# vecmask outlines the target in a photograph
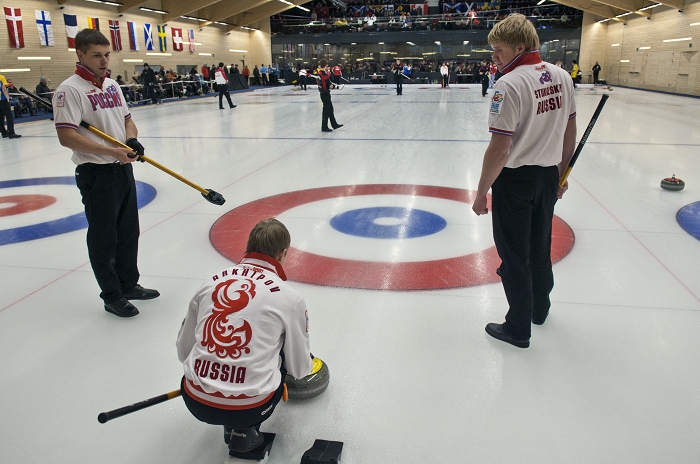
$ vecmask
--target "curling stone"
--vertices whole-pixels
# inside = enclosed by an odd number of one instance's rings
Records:
[[[313,357],[313,367],[311,373],[301,379],[296,379],[290,375],[286,375],[285,382],[289,399],[307,399],[315,397],[323,393],[328,387],[330,379],[328,365],[319,358]]]
[[[676,178],[674,173],[671,178],[665,178],[661,181],[660,185],[662,189],[666,190],[677,191],[683,190],[685,186],[685,182],[680,179]]]

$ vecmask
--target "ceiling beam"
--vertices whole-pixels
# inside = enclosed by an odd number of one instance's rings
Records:
[[[293,5],[289,5],[276,0],[274,1],[256,8],[250,10],[235,16],[234,18],[230,18],[226,21],[235,25],[227,28],[230,31],[242,26],[247,26],[261,20],[265,19],[294,7],[308,2],[308,0],[292,0]]]
[[[208,25],[215,21],[222,21],[263,5],[274,2],[283,5],[285,5],[277,0],[240,0],[236,1],[221,1],[208,7],[199,10],[197,16],[202,18],[206,18],[208,21],[199,25],[202,27]],[[226,22],[231,22],[227,20]]]
[[[210,6],[219,2],[221,0],[162,0],[162,9],[169,12],[167,15],[163,15],[163,21],[170,21],[178,18],[184,15],[190,15],[200,17],[195,13],[199,10]]]
[[[598,3],[614,7],[631,12],[635,13],[642,16],[649,18],[651,17],[651,10],[637,11],[641,8],[648,6],[647,1],[643,0],[594,0]]]
[[[594,14],[604,18],[613,19],[619,15],[627,12],[627,11],[605,5],[589,0],[552,0],[557,3]],[[624,16],[623,18],[619,18],[624,24]]]
[[[144,5],[148,1],[146,0],[118,0],[124,5],[117,8],[120,13],[133,8]]]

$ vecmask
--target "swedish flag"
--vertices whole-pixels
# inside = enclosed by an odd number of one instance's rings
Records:
[[[159,43],[159,49],[162,53],[167,51],[166,30],[166,26],[157,25],[157,31]]]

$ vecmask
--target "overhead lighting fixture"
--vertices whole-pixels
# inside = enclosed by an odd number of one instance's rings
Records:
[[[18,60],[51,60],[51,57],[17,57]]]
[[[692,23],[688,25],[692,27],[693,26],[695,26],[700,25],[700,22],[695,22],[697,23]]]
[[[210,53],[199,53],[199,56],[212,56],[213,58],[214,54]]]
[[[253,28],[246,26],[241,26],[241,29],[249,30],[254,31],[258,31],[258,29]]]
[[[616,44],[611,44],[612,47],[617,47],[621,45],[618,43]]]
[[[213,22],[216,24],[228,26],[234,26],[234,24],[226,23],[228,22],[218,21]]]
[[[296,8],[298,8],[304,11],[309,12],[310,12],[310,10],[302,6],[298,5],[296,5]]]
[[[240,53],[245,53],[249,52],[247,50],[239,49],[229,49],[229,52]]]
[[[381,45],[384,45],[384,42],[380,42],[377,44]]]
[[[630,62],[630,60],[620,60],[621,63],[626,63]]]
[[[657,7],[662,5],[661,3],[656,3],[658,4],[651,5],[640,9],[637,11],[643,11]]]
[[[553,39],[552,42],[559,42],[559,39]]]
[[[70,52],[74,52],[77,50],[74,48],[68,48],[68,51]]]
[[[170,53],[146,53],[146,55],[151,56],[172,56],[172,54]]]
[[[468,57],[472,55],[469,54],[459,54],[456,56]]]
[[[645,46],[647,47],[638,47],[638,50],[644,50],[651,49],[651,47],[649,46]]]
[[[538,6],[544,3],[546,0],[540,0],[537,4]]]
[[[161,14],[168,14],[168,12],[166,11],[143,7],[138,8],[143,11],[151,12]]]
[[[615,16],[615,18],[618,18],[623,17],[634,13],[630,12],[625,12],[627,13],[620,14]]]
[[[435,41],[434,43],[439,46],[441,45],[441,42],[439,41]]]
[[[597,21],[597,23],[602,23],[610,20],[610,18],[607,18]]]
[[[325,46],[330,46],[330,44],[326,43],[322,44]]]
[[[0,69],[0,73],[17,72],[30,72],[30,68],[8,68],[4,69]]]
[[[103,0],[85,0],[87,1],[95,3],[105,4],[115,6],[124,6],[123,3],[109,1]]]
[[[358,45],[355,43],[351,43],[351,45]]]
[[[470,41],[466,40],[464,42],[463,40],[463,45],[466,45],[470,43],[468,42]]]
[[[392,52],[386,51],[382,51],[378,53],[382,54],[392,54]]]
[[[410,42],[405,42],[408,44],[412,46],[415,46],[415,43],[408,41]]]
[[[295,5],[293,3],[286,0],[278,0],[281,2],[288,5],[293,6]]]
[[[663,40],[663,42],[668,43],[666,42],[670,42],[687,41],[692,40],[692,37],[685,37],[687,38],[669,39]]]
[[[181,18],[198,21],[204,22],[207,21],[206,19],[195,17],[183,15]]]
[[[422,55],[432,55],[437,54],[437,52],[422,52]]]
[[[140,63],[144,61],[143,59],[123,59],[123,62],[128,63]]]

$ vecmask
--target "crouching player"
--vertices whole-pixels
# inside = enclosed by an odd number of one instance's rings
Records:
[[[250,233],[245,254],[240,263],[206,279],[191,301],[176,343],[179,358],[185,368],[181,388],[186,406],[198,420],[211,424],[224,426],[224,437],[230,451],[247,452],[260,447],[263,443],[263,435],[259,430],[261,423],[270,417],[283,394],[283,382],[287,372],[295,378],[302,378],[312,371],[313,364],[310,353],[306,304],[300,294],[287,283],[283,267],[291,241],[290,234],[284,225],[276,219],[267,219],[257,224]]]

